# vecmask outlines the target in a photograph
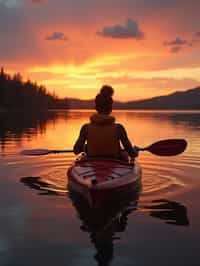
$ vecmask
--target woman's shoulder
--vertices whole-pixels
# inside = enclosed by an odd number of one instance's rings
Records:
[[[120,130],[124,130],[125,129],[123,125],[119,123],[115,123],[116,127],[120,129]]]
[[[86,123],[82,125],[82,128],[87,128],[89,125],[89,123]]]
[[[122,138],[122,137],[127,135],[125,127],[121,124],[120,123],[116,123],[117,130],[120,138]]]
[[[81,130],[88,130],[89,124],[90,123],[86,123],[82,125]]]
[[[84,123],[86,124],[83,124],[80,130],[80,134],[86,136],[88,132],[88,128],[89,124],[88,123]]]

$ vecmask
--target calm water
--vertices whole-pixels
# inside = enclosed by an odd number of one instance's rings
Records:
[[[88,121],[91,111],[50,112],[46,115],[0,114],[0,204],[1,208],[0,217],[0,266],[18,266],[69,265],[73,266],[100,265],[141,266],[150,265],[158,266],[167,265],[200,265],[199,243],[200,239],[200,212],[199,208],[200,192],[200,112],[115,111],[115,115],[118,121],[124,124],[132,142],[141,147],[146,146],[160,139],[175,138],[185,138],[189,144],[185,153],[175,157],[158,157],[146,152],[140,153],[138,160],[142,167],[143,172],[142,181],[142,190],[126,203],[114,205],[112,209],[106,209],[96,212],[88,207],[86,203],[68,193],[66,171],[75,158],[73,154],[59,154],[35,157],[26,157],[18,154],[21,150],[36,148],[59,149],[71,149],[82,124]]]

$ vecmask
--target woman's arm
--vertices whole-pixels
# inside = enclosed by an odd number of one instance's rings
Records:
[[[121,124],[117,124],[119,135],[119,139],[121,142],[125,150],[126,151],[127,151],[130,157],[136,157],[138,154],[137,150],[132,145],[127,135],[127,133],[125,129]]]
[[[88,125],[86,124],[84,125],[83,125],[80,131],[80,134],[73,148],[73,150],[76,155],[84,151],[84,146],[87,139],[88,133]]]

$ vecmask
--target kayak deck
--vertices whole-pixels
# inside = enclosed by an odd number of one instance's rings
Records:
[[[92,205],[102,203],[106,201],[115,195],[119,193],[126,193],[129,191],[137,188],[141,178],[141,170],[139,164],[135,161],[134,165],[127,162],[118,160],[101,158],[102,159],[90,159],[78,160],[69,168],[68,173],[68,189],[82,194]]]

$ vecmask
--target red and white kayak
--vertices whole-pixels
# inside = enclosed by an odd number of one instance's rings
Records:
[[[119,160],[103,158],[89,158],[85,159],[85,158],[76,161],[69,169],[67,173],[68,177],[68,189],[72,191],[76,192],[80,194],[88,201],[91,206],[96,207],[105,203],[109,203],[110,200],[115,198],[115,200],[120,196],[128,193],[134,191],[138,190],[141,184],[141,169],[138,163],[135,160],[134,164],[129,164],[128,162]]]

